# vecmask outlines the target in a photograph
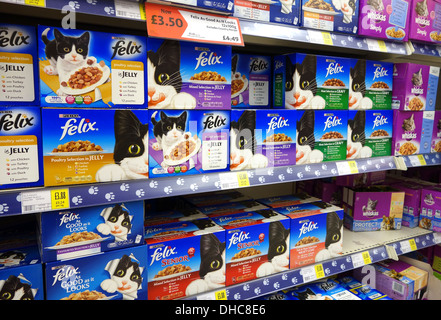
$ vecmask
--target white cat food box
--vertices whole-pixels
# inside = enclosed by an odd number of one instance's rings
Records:
[[[147,102],[145,89],[147,81],[146,61],[147,57],[147,44],[146,37],[129,35],[107,33],[74,29],[64,29],[39,25],[38,30],[38,50],[40,77],[40,84],[41,106],[45,107],[118,108],[136,108],[143,109],[147,108]]]
[[[296,148],[296,119],[297,114],[296,110],[269,109],[259,110],[231,110],[230,153],[230,170],[239,170],[294,165],[296,160],[295,156]]]
[[[208,291],[225,288],[225,230],[210,219],[206,218],[189,221],[185,221],[148,226],[145,229],[145,240],[147,244],[148,290],[148,300],[171,300],[202,293]]]
[[[241,0],[234,0],[234,16],[240,18],[249,19],[267,22],[298,26],[300,23],[300,17],[301,7],[300,0],[281,0],[268,2]]]
[[[35,187],[42,186],[44,182],[43,172],[42,145],[42,124],[41,111],[39,107],[12,106],[14,107],[0,107],[0,190],[6,189],[28,187]]]
[[[212,172],[224,171],[229,169],[229,144],[230,112],[218,110],[149,110],[150,121],[149,130],[149,177],[180,176]]]
[[[80,208],[61,211],[45,212],[40,215],[39,228],[40,239],[39,243],[42,255],[43,262],[70,259],[117,249],[139,245],[144,243],[144,206],[142,201],[131,202],[105,205],[86,208]]]
[[[290,243],[290,268],[294,269],[317,262],[340,256],[343,251],[343,209],[334,205],[321,201],[304,203],[283,207],[274,208],[274,210],[290,218],[290,228],[291,232]]]
[[[226,284],[227,286],[267,276],[277,272],[287,271],[289,268],[289,258],[290,252],[289,248],[290,238],[290,222],[289,218],[268,208],[263,210],[258,210],[250,212],[236,213],[213,217],[212,219],[226,230]]]
[[[45,286],[45,296],[46,300],[147,300],[147,249],[145,244],[138,246],[110,251],[100,254],[65,260],[46,263],[44,272]]]
[[[37,32],[35,26],[16,25],[0,23],[0,104],[5,105],[18,105],[39,106],[40,102],[39,95],[37,53]]]
[[[116,110],[82,109],[78,108],[72,109],[53,109],[43,108],[42,112],[43,120],[43,155],[45,182],[45,186],[57,186],[88,183],[138,179],[146,179],[148,175],[148,110]]]
[[[148,109],[193,109],[216,110],[231,110],[231,46],[153,38],[148,38]]]

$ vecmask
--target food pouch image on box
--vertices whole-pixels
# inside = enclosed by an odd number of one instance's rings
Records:
[[[434,0],[412,0],[409,27],[409,39],[427,43],[436,44],[441,43],[441,26],[439,23],[441,16],[441,2]]]
[[[149,165],[150,177],[157,177],[177,175],[188,175],[202,173],[228,170],[229,161],[229,141],[230,111],[180,110],[149,110],[150,121],[149,132]]]
[[[298,26],[300,22],[300,0],[294,0],[262,1],[234,0],[234,16],[240,18],[249,19],[282,24]]]
[[[392,108],[401,110],[420,111],[426,110],[426,97],[427,99],[430,66],[410,63],[396,63],[394,66],[392,100]]]
[[[232,57],[231,68],[231,108],[271,108],[271,81],[272,73],[271,68],[272,64],[271,57],[258,55],[234,53]]]
[[[45,186],[51,186],[86,183],[115,181],[148,178],[148,110],[78,109],[42,109],[43,119],[43,154],[45,181]]]
[[[16,107],[0,107],[0,190],[10,188],[33,187],[42,186],[43,182],[42,133],[41,109],[37,107],[14,106]]]
[[[40,102],[39,95],[37,53],[37,39],[36,28],[32,26],[17,25],[0,23],[0,104],[9,106],[20,105],[39,106]]]
[[[263,110],[231,110],[230,151],[230,170],[237,170],[294,165],[295,163],[296,141],[296,110],[269,109]]]
[[[393,63],[360,59],[351,59],[351,61],[349,95],[349,110],[364,110],[373,109],[386,110],[391,109],[393,81]]]
[[[154,38],[148,38],[148,109],[194,109],[217,110],[231,110],[231,46],[201,43]]]
[[[319,163],[317,162],[346,160],[348,124],[347,118],[349,112],[345,110],[329,110],[325,111],[317,110],[307,110],[303,111],[297,111],[298,115],[297,126],[296,160],[296,164]]]
[[[146,37],[129,35],[107,33],[74,29],[64,29],[40,25],[38,28],[40,81],[41,105],[47,107],[130,108],[146,108],[145,88],[147,80],[145,66],[147,58],[147,50]]]

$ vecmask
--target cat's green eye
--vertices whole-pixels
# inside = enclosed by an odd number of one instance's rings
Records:
[[[134,274],[131,276],[131,280],[134,281],[141,279],[140,278],[140,276],[136,274]]]
[[[285,84],[285,88],[287,91],[291,91],[293,88],[293,83],[291,81],[287,81]]]
[[[177,126],[177,129],[181,130],[183,128],[181,126]]]
[[[359,139],[359,135],[358,134],[354,134],[352,139],[353,141],[357,141]]]
[[[126,221],[122,223],[122,226],[127,227],[129,226],[129,223]]]
[[[285,246],[283,245],[279,245],[276,250],[277,254],[278,252],[279,254],[284,252],[285,250]]]
[[[112,217],[108,220],[113,223],[117,221],[117,218],[113,216],[114,217]]]
[[[117,271],[116,274],[118,277],[123,277],[125,274],[124,270],[121,270],[121,269]]]
[[[338,234],[334,234],[336,235],[333,235],[332,240],[334,241],[338,241],[340,237]]]
[[[360,85],[356,83],[353,85],[353,91],[357,91],[355,90],[359,89]]]
[[[247,144],[247,140],[245,139],[240,139],[238,145],[239,143],[239,147],[242,148]]]
[[[138,155],[140,153],[141,149],[139,145],[133,144],[134,145],[130,145],[128,149],[129,153],[133,155]]]
[[[67,47],[63,47],[65,48],[63,49],[65,52],[69,52],[71,50]]]
[[[78,53],[82,53],[83,51],[82,47],[81,49],[80,47],[77,51]]]
[[[215,261],[211,262],[210,266],[212,269],[216,269],[220,267],[220,263],[219,260],[213,260]]]
[[[310,81],[303,81],[301,85],[302,89],[304,89],[308,87],[310,83],[308,82]]]
[[[158,80],[159,84],[163,84],[162,83],[169,80],[170,78],[170,76],[168,74],[162,73],[158,76]]]
[[[10,294],[12,293],[6,292],[2,295],[2,299],[7,300],[11,299],[12,295]]]
[[[173,128],[171,126],[167,126],[167,130],[171,130]]]
[[[300,138],[299,141],[301,145],[305,144],[307,141],[307,137],[304,137],[304,136]]]

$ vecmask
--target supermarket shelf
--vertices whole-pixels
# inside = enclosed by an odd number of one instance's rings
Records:
[[[440,165],[441,163],[441,154],[439,153],[427,153],[429,154],[416,155],[404,156],[400,157],[404,160],[404,164],[405,164],[407,168],[426,166],[431,166]]]
[[[0,216],[56,210],[45,200],[37,201],[37,206],[31,206],[28,201],[21,203],[24,197],[43,195],[51,191],[63,190],[68,192],[69,198],[68,208],[76,208],[132,201],[158,198],[196,193],[217,191],[223,189],[233,189],[241,187],[268,185],[278,183],[292,182],[302,180],[322,178],[359,173],[397,169],[396,168],[393,156],[365,159],[360,159],[353,161],[343,161],[281,167],[258,169],[236,172],[227,171],[220,173],[215,173],[177,177],[154,178],[143,180],[132,180],[104,183],[28,189],[16,189],[11,191],[0,192]],[[41,209],[42,205],[45,209]]]
[[[220,291],[219,290],[188,297],[184,300],[215,300],[219,292],[224,292],[228,300],[244,300],[251,299],[277,291],[290,288],[322,278],[334,275],[369,264],[378,262],[392,257],[391,252],[391,248],[395,249],[398,255],[428,247],[440,242],[440,235],[424,229],[418,228],[408,228],[404,227],[400,230],[386,231],[362,232],[354,232],[344,229],[344,241],[343,256],[319,263],[288,271],[275,274],[236,285],[230,286]]]

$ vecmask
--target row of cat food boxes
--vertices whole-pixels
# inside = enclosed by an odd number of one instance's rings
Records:
[[[186,110],[137,110],[53,109],[29,107],[0,107],[0,126],[2,133],[0,137],[0,189],[39,186],[56,186],[162,177],[176,177],[232,170],[241,170],[395,155],[393,156],[441,152],[441,111],[359,110],[286,110],[264,109],[220,111]]]
[[[0,24],[0,78],[0,105],[26,105],[47,107],[82,108],[184,109],[227,110],[234,108],[341,109],[364,110],[368,109],[435,110],[439,73],[439,67],[407,63],[391,63],[376,61],[297,53],[275,56],[232,53],[231,46],[208,44],[96,32],[73,29],[63,30],[54,27],[38,26],[38,32],[31,26]]]

